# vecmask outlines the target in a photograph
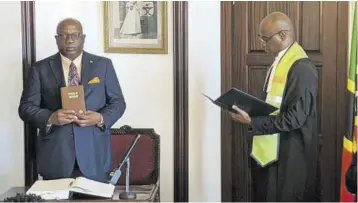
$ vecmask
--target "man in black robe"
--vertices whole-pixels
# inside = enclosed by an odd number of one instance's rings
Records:
[[[317,113],[316,102],[318,86],[318,81],[316,69],[308,57],[296,61],[289,70],[281,104],[279,115],[274,115],[255,117],[250,117],[247,113],[235,106],[233,107],[238,113],[231,113],[232,118],[237,121],[250,126],[253,135],[262,135],[280,133],[279,146],[279,156],[277,161],[268,165],[263,168],[257,164],[252,168],[253,172],[254,185],[254,201],[268,201],[272,202],[283,201],[289,202],[300,201],[316,201],[315,192],[317,179],[316,175],[317,169],[317,143],[318,139],[317,126]],[[290,20],[285,14],[278,12],[274,12],[265,17],[260,24],[259,32],[259,36],[266,50],[274,55],[278,61],[295,41],[294,29]],[[266,78],[270,78],[271,67]],[[266,80],[264,89],[268,88]]]

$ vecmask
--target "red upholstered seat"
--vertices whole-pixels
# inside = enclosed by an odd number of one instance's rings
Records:
[[[159,136],[153,130],[149,135],[143,134],[140,138],[130,154],[130,185],[142,185],[157,184],[159,177]],[[123,159],[125,154],[131,145],[135,138],[137,134],[121,134],[119,129],[111,129],[112,139],[112,153],[113,167],[116,168],[120,165],[119,164]],[[126,169],[126,164],[122,168],[122,174],[119,180],[118,185],[125,185]]]

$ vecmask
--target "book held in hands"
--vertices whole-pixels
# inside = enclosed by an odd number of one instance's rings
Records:
[[[82,85],[79,85],[77,86],[62,87],[61,90],[62,109],[72,110],[76,111],[77,114],[81,114],[85,112],[86,111],[84,95],[84,89]]]
[[[25,194],[34,194],[40,196],[46,200],[65,200],[70,198],[71,194],[80,194],[87,195],[93,197],[112,198],[115,188],[115,186],[109,183],[105,183],[99,182],[82,177],[79,177],[75,179],[69,178],[58,179],[52,180],[37,180]]]
[[[224,110],[227,111],[235,113],[237,112],[231,106],[235,105],[244,111],[248,113],[251,117],[256,116],[266,116],[272,113],[277,110],[277,108],[255,97],[240,90],[235,88],[232,88],[226,92],[220,96],[220,97],[215,100],[204,94],[204,96],[210,100],[211,102],[220,107]]]

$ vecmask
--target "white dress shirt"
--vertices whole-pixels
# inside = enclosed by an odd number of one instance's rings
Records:
[[[275,73],[276,68],[281,59],[287,51],[290,48],[288,47],[283,50],[280,51],[275,58],[275,59],[273,63],[267,73],[264,85],[264,90],[266,89],[266,93],[267,92],[271,91],[273,78]],[[268,79],[269,77],[269,81]],[[267,87],[266,85],[267,83]],[[266,86],[267,88],[265,88]]]

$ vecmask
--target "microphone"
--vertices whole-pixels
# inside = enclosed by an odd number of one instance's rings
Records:
[[[130,161],[129,157],[133,149],[137,143],[141,136],[141,134],[148,134],[152,133],[152,129],[134,129],[127,125],[123,125],[119,130],[119,134],[136,134],[136,136],[134,140],[131,144],[131,145],[125,154],[118,168],[114,171],[112,176],[109,182],[114,185],[116,185],[119,180],[120,177],[122,172],[121,171],[124,164],[126,163],[127,168],[126,169],[126,190],[119,195],[120,199],[136,199],[136,194],[134,193],[129,192],[129,175]]]
[[[132,143],[130,147],[126,153],[124,157],[120,163],[119,167],[116,169],[110,181],[110,184],[111,182],[114,186],[117,183],[121,175],[121,170],[124,164],[127,160],[129,157],[129,156],[133,149],[136,144],[141,136],[139,133],[135,138],[135,139]]]

